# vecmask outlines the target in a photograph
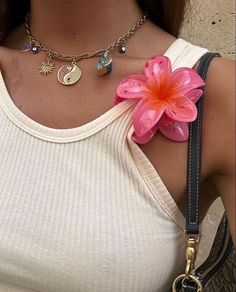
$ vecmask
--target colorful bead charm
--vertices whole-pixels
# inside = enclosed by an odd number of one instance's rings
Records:
[[[101,76],[105,75],[111,72],[112,70],[112,58],[109,52],[110,51],[106,51],[106,52],[102,54],[99,58],[98,64],[97,65],[98,75]]]

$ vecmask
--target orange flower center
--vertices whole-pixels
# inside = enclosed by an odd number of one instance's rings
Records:
[[[170,94],[170,88],[171,90],[170,83],[168,82],[169,81],[165,79],[163,80],[150,83],[149,84],[148,89],[149,87],[149,93],[147,96],[149,106],[153,108],[158,108],[158,109],[162,108],[164,109],[165,108],[167,104],[169,104],[172,98],[172,97]]]

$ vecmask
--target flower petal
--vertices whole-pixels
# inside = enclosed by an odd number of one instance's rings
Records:
[[[166,137],[171,140],[178,141],[184,141],[188,140],[189,134],[189,130],[188,123],[175,121],[167,116],[168,115],[164,114],[163,115],[159,122],[158,123],[158,128],[162,134]]]
[[[114,106],[127,99],[122,98],[117,95],[116,94],[115,98],[114,98],[112,103],[113,105]]]
[[[132,139],[132,140],[139,144],[145,144],[150,141],[157,131],[158,129],[158,122],[153,128],[144,135],[140,137],[138,136],[134,133],[133,132]]]
[[[200,99],[203,93],[204,92],[200,89],[194,89],[185,94],[185,96],[195,103]]]
[[[149,107],[148,106],[145,100],[140,100],[142,101],[139,101],[134,110],[132,115],[133,119],[133,123],[135,134],[139,137],[143,136],[155,126],[161,117],[164,111],[163,109],[153,109]]]
[[[155,56],[147,61],[145,65],[144,72],[145,75],[148,80],[158,82],[164,82],[162,81],[170,77],[172,72],[172,68],[171,63],[169,58],[165,56]]]
[[[165,110],[165,112],[168,116],[174,120],[182,122],[190,122],[195,120],[197,116],[197,110],[196,106],[191,100],[186,97],[180,97],[171,101],[168,105]]]
[[[171,80],[172,88],[170,94],[172,95],[176,95],[181,96],[185,94],[191,90],[205,85],[204,81],[201,77],[194,69],[190,68],[183,67],[177,69],[172,73]]]
[[[122,98],[141,98],[145,96],[145,94],[148,90],[146,84],[146,79],[144,75],[138,74],[134,74],[121,81],[120,84],[118,86],[117,91],[117,95]]]

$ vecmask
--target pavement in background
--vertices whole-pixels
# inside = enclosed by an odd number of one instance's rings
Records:
[[[228,0],[220,1],[210,0],[202,1],[198,0],[194,1],[192,0],[190,9],[186,15],[186,19],[181,35],[188,40],[196,44],[207,48],[212,51],[216,51],[221,53],[223,57],[234,59],[235,57],[235,0]]]

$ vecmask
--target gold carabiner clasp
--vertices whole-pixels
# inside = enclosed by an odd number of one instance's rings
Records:
[[[185,274],[188,278],[192,272],[195,268],[195,263],[197,254],[197,250],[196,250],[198,242],[199,242],[200,236],[199,234],[195,236],[190,235],[186,234],[186,230],[185,232],[186,246],[186,263]]]
[[[190,239],[189,239],[187,248],[186,249],[186,264],[185,273],[188,277],[193,269],[194,271],[195,266],[196,256],[196,248],[194,242]]]
[[[203,292],[203,286],[201,282],[199,280],[194,274],[195,264],[197,253],[197,245],[200,239],[200,234],[195,235],[189,234],[186,233],[186,230],[184,230],[185,239],[186,247],[186,263],[185,274],[179,275],[174,281],[172,285],[172,292],[177,292],[177,284],[178,286],[181,280],[181,285],[182,287],[186,287],[185,279],[186,280],[190,280],[194,282],[197,286],[198,289],[197,292]]]

